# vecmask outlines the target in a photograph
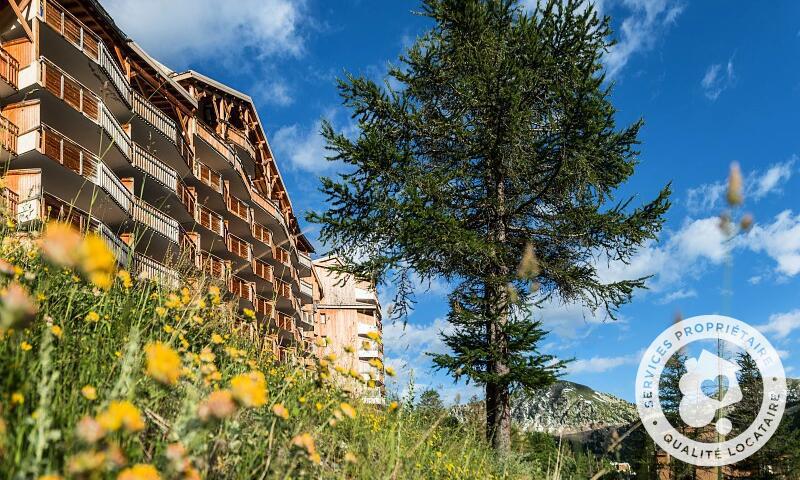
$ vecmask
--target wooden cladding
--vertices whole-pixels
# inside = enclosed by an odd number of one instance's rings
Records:
[[[78,174],[85,177],[92,178],[96,177],[96,163],[95,156],[86,149],[77,144],[58,132],[46,126],[42,126],[40,138],[40,151],[46,156]]]
[[[240,218],[247,222],[250,222],[250,210],[247,204],[238,199],[230,194],[226,194],[225,199],[226,205],[228,210],[235,215]]]
[[[11,218],[16,219],[17,207],[19,203],[19,198],[17,194],[13,191],[7,188],[2,188],[0,191],[0,205],[7,211]]]
[[[251,282],[248,282],[236,276],[232,276],[229,281],[229,289],[231,293],[239,297],[248,301],[252,301],[254,299],[253,286]]]
[[[286,265],[291,265],[290,254],[288,250],[284,248],[275,246],[273,249],[273,256],[277,261]]]
[[[288,332],[295,332],[295,325],[294,318],[288,315],[278,312],[276,320],[276,324],[278,328]]]
[[[201,251],[199,257],[200,255],[201,270],[208,276],[215,279],[223,281],[227,283],[229,275],[229,266],[224,260],[208,252]]]
[[[193,189],[189,188],[182,182],[178,180],[177,185],[177,193],[182,203],[186,208],[188,212],[193,213],[196,211],[197,202],[195,194]]]
[[[0,48],[0,78],[1,78],[16,89],[18,86],[19,69],[20,67],[19,63],[9,52],[2,48]]]
[[[253,302],[255,308],[255,312],[264,316],[267,318],[272,318],[274,313],[274,307],[273,303],[266,299],[260,296],[256,296]]]
[[[207,143],[231,164],[234,164],[234,154],[226,143],[214,132],[206,125],[201,121],[196,121],[197,129],[196,128],[197,135]]]
[[[99,63],[100,60],[100,49],[101,42],[99,37],[90,30],[72,14],[58,4],[52,1],[41,1],[41,6],[44,10],[44,19],[47,24],[91,58]]]
[[[200,162],[196,162],[195,165],[194,172],[197,178],[203,183],[219,193],[223,193],[224,187],[221,175],[206,165]]]
[[[252,234],[255,239],[259,241],[268,246],[272,246],[272,235],[270,230],[265,227],[261,225],[256,223],[252,223]]]
[[[257,259],[253,260],[253,270],[255,275],[269,282],[273,282],[273,267],[262,261]]]
[[[274,280],[274,288],[276,293],[280,296],[288,300],[292,300],[292,292],[290,284],[278,279]]]
[[[246,260],[249,261],[252,259],[252,252],[251,245],[247,242],[229,233],[227,239],[227,244],[229,251]]]
[[[69,105],[97,123],[100,119],[100,99],[85,86],[70,76],[50,61],[42,59],[41,64],[41,81],[45,88],[55,96],[63,100]]]
[[[0,115],[0,146],[6,150],[13,153],[17,154],[17,141],[19,133],[18,127],[6,117]]]
[[[197,214],[196,215],[196,220],[199,224],[208,229],[213,231],[223,237],[225,233],[225,227],[222,218],[216,213],[202,205],[196,205]]]

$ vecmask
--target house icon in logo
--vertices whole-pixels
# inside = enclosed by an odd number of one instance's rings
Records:
[[[686,361],[687,372],[680,378],[679,387],[683,395],[679,408],[679,414],[687,425],[698,428],[706,426],[714,420],[718,410],[725,407],[741,401],[743,397],[736,375],[739,370],[738,365],[709,352],[704,349],[698,358],[691,358]],[[711,382],[716,388],[720,383],[727,386],[721,399],[716,398],[716,392],[707,392],[702,389],[705,382]],[[726,434],[731,431],[731,421],[725,418],[717,420],[716,428],[719,433]]]

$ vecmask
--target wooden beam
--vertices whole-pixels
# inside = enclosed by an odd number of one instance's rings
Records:
[[[181,110],[188,114],[192,114],[191,110],[183,106],[183,103],[163,87],[168,82],[159,82],[140,66],[133,61],[132,64],[137,73],[143,77],[155,89],[163,94],[169,100],[175,104],[178,105]]]
[[[20,7],[15,0],[8,0],[10,5],[14,11],[17,18],[26,34],[31,41],[35,41],[35,38],[22,12]]]

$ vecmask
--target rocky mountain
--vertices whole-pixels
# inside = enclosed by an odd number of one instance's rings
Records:
[[[528,431],[540,431],[552,434],[563,434],[567,435],[619,426],[627,425],[637,420],[638,416],[635,405],[612,395],[596,391],[587,386],[567,381],[558,381],[551,386],[527,393],[520,393],[512,400],[512,420],[522,429]]]

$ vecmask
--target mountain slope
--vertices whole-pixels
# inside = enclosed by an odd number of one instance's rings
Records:
[[[614,426],[626,425],[638,419],[635,405],[612,395],[596,391],[587,386],[567,381],[558,381],[551,386],[528,393],[519,393],[512,402],[512,420],[524,431],[539,431],[555,434],[570,434]]]

